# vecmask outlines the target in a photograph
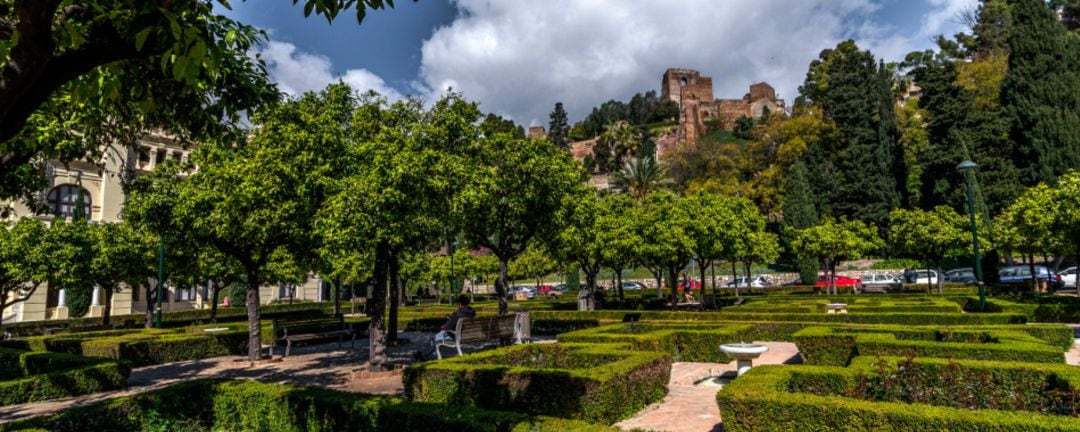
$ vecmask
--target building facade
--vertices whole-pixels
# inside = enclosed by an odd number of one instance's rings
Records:
[[[56,217],[72,217],[78,203],[82,202],[84,213],[91,223],[113,223],[121,221],[123,206],[127,196],[122,186],[125,176],[135,176],[152,171],[167,160],[188,161],[191,150],[181,147],[175,140],[159,135],[152,135],[142,138],[135,147],[113,146],[105,149],[100,161],[48,162],[45,167],[50,186],[39,193],[41,201],[47,204],[48,213],[36,214],[20,202],[11,203],[12,218],[35,217],[47,222]],[[11,306],[1,312],[3,323],[69,318],[68,297],[64,289],[55,290],[42,287],[35,291],[29,299]],[[268,286],[261,288],[260,299],[267,303],[288,299],[315,301],[328,300],[329,294],[318,277],[312,277],[301,286]],[[185,289],[167,285],[161,308],[165,312],[210,308],[209,285]],[[112,315],[145,314],[147,307],[145,293],[125,287],[112,296]],[[86,316],[95,317],[103,314],[105,294],[96,287],[91,294],[91,304]]]

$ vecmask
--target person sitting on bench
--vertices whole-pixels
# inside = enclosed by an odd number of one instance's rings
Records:
[[[435,342],[437,343],[455,338],[453,333],[458,321],[463,318],[476,318],[476,311],[469,306],[470,301],[467,295],[462,294],[458,296],[457,300],[458,308],[453,314],[449,315],[447,322],[441,326],[441,330],[435,335]]]

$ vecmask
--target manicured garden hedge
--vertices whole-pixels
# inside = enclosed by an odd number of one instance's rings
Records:
[[[345,393],[328,390],[242,381],[199,380],[176,385],[160,390],[86,407],[72,409],[55,415],[0,425],[0,432],[47,430],[58,432],[94,431],[185,431],[208,430],[265,432],[318,431],[366,432],[387,431],[537,432],[615,432],[613,428],[571,420],[530,416],[516,413],[487,411],[470,407],[450,406],[406,402],[397,398]]]
[[[858,387],[859,371],[845,368],[808,366],[769,366],[758,366],[726,386],[716,396],[726,431],[733,432],[755,431],[760,432],[840,430],[907,431],[935,430],[964,431],[1080,431],[1080,418],[1008,410],[968,409],[896,402],[880,402],[840,396],[827,396],[798,390],[809,387],[808,381],[812,381],[814,392],[828,393],[824,390],[846,390]]]
[[[229,355],[241,355],[247,353],[247,331],[228,331],[213,333],[186,333],[175,330],[143,329],[141,330],[118,330],[32,337],[32,338],[4,341],[3,346],[25,349],[40,352],[54,352],[129,361],[133,366],[142,366]]]
[[[853,357],[863,355],[897,356],[913,353],[919,357],[929,357],[986,360],[1017,361],[1045,363],[1064,363],[1064,353],[1061,347],[1053,345],[1049,342],[1018,331],[992,330],[973,330],[931,331],[907,328],[853,328],[809,327],[792,335],[805,364],[816,365],[846,366]]]
[[[660,400],[666,393],[672,363],[665,353],[631,351],[622,345],[550,344],[528,344],[519,346],[472,354],[441,361],[416,364],[406,368],[403,379],[406,395],[414,401],[454,405],[466,405],[489,409],[539,414],[609,423],[628,417],[653,402]]]
[[[5,380],[0,381],[0,405],[8,405],[26,403],[120,389],[124,386],[130,373],[130,368],[126,362],[108,361],[67,354],[52,353],[19,352],[11,349],[0,348],[0,364]]]

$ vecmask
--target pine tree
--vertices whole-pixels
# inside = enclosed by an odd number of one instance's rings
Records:
[[[570,128],[567,117],[567,113],[564,108],[562,102],[557,102],[553,110],[550,115],[550,121],[548,131],[548,138],[551,143],[557,147],[566,150],[570,150],[568,136]]]
[[[898,206],[900,202],[906,202],[907,197],[902,195],[904,190],[901,186],[905,184],[907,176],[904,161],[903,150],[899,143],[900,132],[895,107],[895,99],[893,95],[893,89],[894,79],[889,69],[883,61],[879,61],[877,85],[878,121],[878,145],[881,149],[883,154],[887,155],[890,171],[893,177],[892,182],[894,191],[889,207],[894,208]]]
[[[814,200],[806,165],[798,161],[792,168],[790,176],[786,181],[783,202],[783,217],[785,250],[790,250],[790,234],[795,230],[808,228],[817,224],[819,220],[818,214],[814,204]],[[812,258],[796,258],[796,262],[803,284],[813,284],[817,281],[818,263]]]
[[[1017,146],[1018,160],[1022,184],[1033,185],[1042,182],[1052,182],[1066,170],[1080,165],[1080,66],[1080,61],[1075,59],[1079,44],[1058,21],[1056,14],[1043,0],[1010,0],[1013,21],[1008,43],[1011,50],[1007,71],[1002,84],[1001,101],[1010,124],[1009,137]]]

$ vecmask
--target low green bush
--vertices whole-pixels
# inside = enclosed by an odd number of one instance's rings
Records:
[[[472,354],[441,361],[416,364],[406,368],[403,378],[406,395],[413,401],[485,408],[611,423],[632,415],[650,403],[660,400],[666,394],[671,364],[670,358],[664,353],[631,351],[620,345],[561,344],[530,344]]]
[[[17,363],[6,365],[5,381],[0,381],[0,405],[19,404],[119,389],[124,386],[130,373],[130,366],[125,362],[108,361],[66,354],[50,353],[24,352],[19,354]]]
[[[1007,411],[987,409],[969,409],[897,402],[880,402],[840,396],[826,395],[829,391],[851,389],[859,386],[858,371],[845,368],[813,366],[777,366],[768,365],[757,367],[724,387],[716,396],[726,432],[760,432],[840,430],[908,431],[919,430],[979,431],[1080,431],[1080,422],[1077,418],[1021,411]],[[799,391],[801,387],[806,387],[808,376],[814,376],[815,393]]]
[[[58,432],[70,432],[90,430],[196,431],[211,430],[264,432],[327,431],[371,432],[384,431],[436,430],[472,432],[615,432],[614,428],[577,421],[504,412],[487,411],[468,407],[413,403],[396,398],[337,392],[330,390],[269,384],[247,381],[198,380],[108,402],[68,410],[58,414],[0,425],[0,432],[48,430]]]
[[[223,331],[225,332],[151,335],[138,334],[86,340],[81,343],[83,355],[130,361],[134,366],[143,366],[231,355],[241,355],[247,352],[248,335],[246,331]]]
[[[942,331],[927,329],[901,328],[853,328],[809,327],[794,334],[793,337],[805,364],[816,365],[846,366],[853,357],[863,355],[900,356],[910,353],[922,357],[1035,362],[1042,363],[1064,363],[1064,353],[1061,348],[1029,334],[1017,331],[995,330],[956,330]]]

